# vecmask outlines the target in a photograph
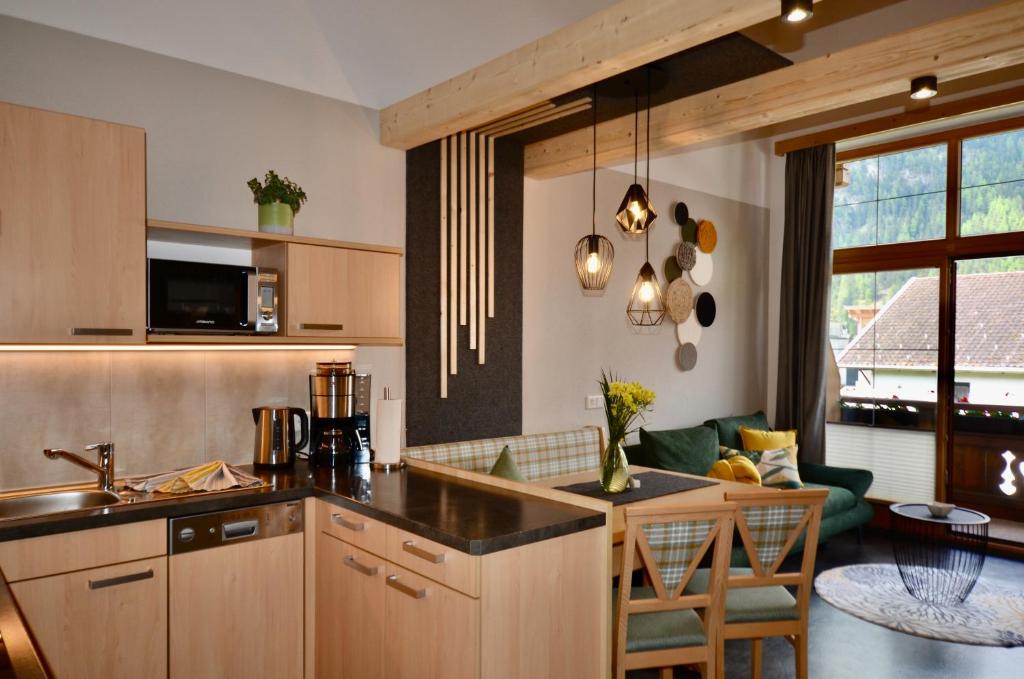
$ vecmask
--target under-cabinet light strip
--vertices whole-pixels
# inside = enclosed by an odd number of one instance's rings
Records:
[[[357,345],[343,344],[171,344],[156,343],[141,345],[120,344],[40,345],[0,345],[0,352],[148,352],[219,351],[322,351],[355,350]]]

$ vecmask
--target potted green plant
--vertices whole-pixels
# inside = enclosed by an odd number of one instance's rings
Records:
[[[287,177],[281,177],[271,169],[266,174],[263,184],[256,178],[249,180],[246,185],[253,191],[254,202],[258,204],[258,227],[260,231],[292,235],[294,215],[298,213],[307,196],[303,189]]]

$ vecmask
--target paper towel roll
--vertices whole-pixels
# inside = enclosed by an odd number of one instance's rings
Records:
[[[377,400],[376,409],[376,423],[375,462],[381,464],[397,464],[400,460],[402,428],[403,399],[383,400]]]

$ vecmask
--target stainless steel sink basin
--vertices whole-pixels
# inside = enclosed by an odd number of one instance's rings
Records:
[[[5,520],[110,506],[122,501],[116,493],[100,490],[69,490],[64,491],[22,495],[0,499],[0,520]]]

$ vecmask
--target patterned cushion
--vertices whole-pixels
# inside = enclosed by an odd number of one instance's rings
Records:
[[[803,487],[799,474],[797,461],[798,447],[794,446],[776,450],[754,451],[737,450],[721,446],[720,455],[723,460],[739,455],[750,459],[756,466],[761,478],[761,484],[765,487],[791,489],[798,489]]]
[[[520,482],[525,482],[526,480],[521,473],[516,464],[508,446],[505,446],[500,453],[497,460],[489,472],[490,475],[509,480]]]
[[[488,473],[495,463],[503,448],[508,447],[519,470],[528,481],[598,469],[600,465],[600,429],[592,426],[581,429],[563,432],[486,439],[406,448],[403,452],[405,456],[451,466],[470,471]]]

